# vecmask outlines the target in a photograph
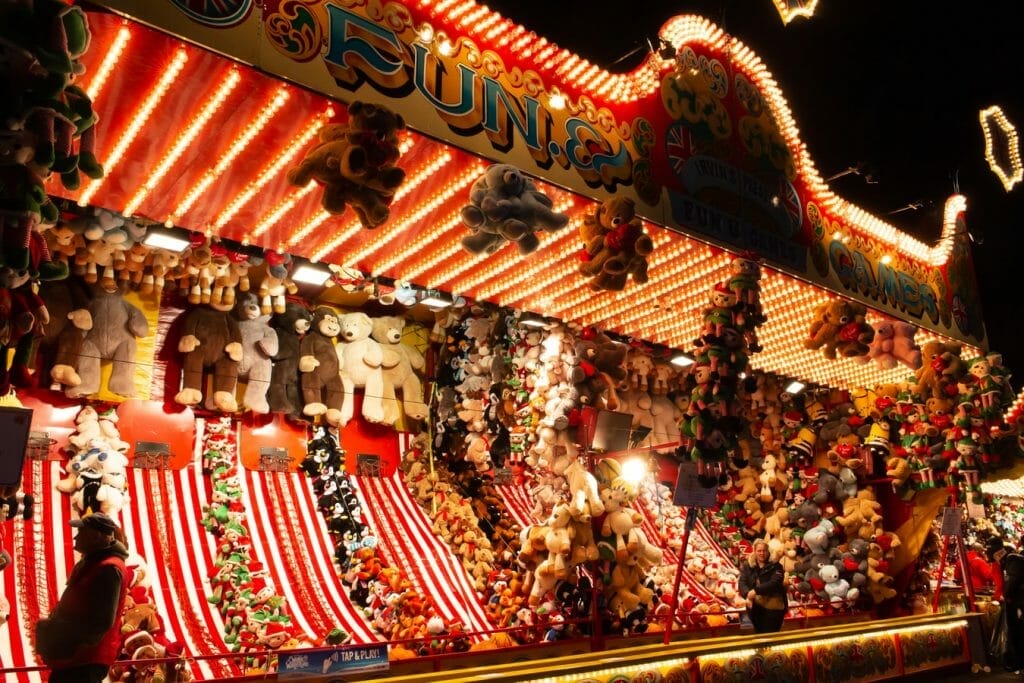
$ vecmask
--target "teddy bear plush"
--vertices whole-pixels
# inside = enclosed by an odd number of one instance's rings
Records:
[[[492,164],[474,183],[470,191],[470,203],[461,209],[462,221],[473,233],[462,238],[462,246],[472,254],[492,254],[507,243],[515,243],[522,255],[531,254],[539,245],[539,239],[534,232],[543,230],[550,232],[560,230],[568,224],[568,215],[554,212],[551,199],[538,190],[533,180],[516,167],[506,164]]]
[[[886,320],[881,320],[873,326],[875,334],[870,346],[868,355],[857,358],[859,362],[866,363],[873,360],[880,369],[893,369],[899,362],[913,370],[920,368],[921,358],[920,349],[913,339],[918,328],[914,325],[902,321]]]
[[[579,234],[584,246],[580,253],[579,272],[590,279],[590,285],[593,290],[623,291],[630,275],[638,285],[648,282],[648,268],[647,257],[653,250],[653,242],[644,231],[642,220],[635,215],[635,203],[631,198],[613,197],[606,200],[592,213],[587,214],[579,229]]]
[[[401,392],[402,399],[401,408],[407,417],[416,420],[423,419],[427,414],[427,407],[423,400],[423,390],[421,381],[417,373],[421,372],[426,368],[425,358],[418,348],[402,342],[406,320],[398,316],[383,316],[372,319],[371,338],[380,344],[382,352],[383,394],[384,424],[395,424],[400,416],[400,410],[395,391]]]
[[[822,303],[815,307],[808,336],[804,341],[804,347],[813,350],[822,349],[826,358],[835,359],[839,347],[842,342],[846,351],[855,351],[863,344],[863,353],[853,353],[849,355],[866,355],[868,347],[862,336],[867,333],[859,328],[859,324],[863,322],[863,314],[858,314],[864,307],[842,299],[835,299]],[[852,333],[852,339],[843,339],[843,330],[849,330],[848,338]]]
[[[260,414],[268,413],[270,409],[267,396],[272,376],[273,358],[278,351],[278,338],[276,330],[270,325],[270,316],[262,313],[257,296],[250,292],[240,294],[233,308],[242,339],[242,358],[238,367],[238,378],[247,380],[246,388],[242,401],[243,409]],[[226,306],[227,300],[221,299]]]
[[[303,401],[300,389],[299,357],[301,340],[311,328],[312,313],[304,304],[288,301],[284,313],[271,315],[270,325],[276,331],[278,342],[278,350],[273,356],[271,380],[267,393],[267,398],[270,410],[275,413],[281,413],[297,417],[302,416]]]
[[[955,393],[958,382],[964,372],[964,364],[961,358],[961,344],[954,342],[945,342],[934,340],[925,343],[921,348],[921,365],[915,373],[917,381],[914,389],[915,393],[923,399],[934,397],[948,397]]]
[[[206,394],[206,408],[226,412],[236,412],[238,407],[235,397],[238,367],[243,355],[242,336],[236,319],[231,313],[231,308],[222,304],[217,306],[211,304],[194,308],[186,314],[178,346],[179,353],[185,354],[182,373],[182,387],[175,397],[175,402],[188,406],[198,405],[203,399],[206,383],[205,371],[212,375],[212,392]]]
[[[327,212],[335,215],[343,213],[347,205],[352,207],[364,228],[374,228],[384,223],[390,215],[389,205],[397,189],[405,178],[405,171],[395,165],[399,159],[398,132],[406,127],[402,116],[380,106],[354,101],[348,107],[349,120],[347,124],[328,124],[319,131],[319,143],[310,150],[299,166],[288,170],[288,182],[301,187],[315,179],[323,188],[322,205]]]
[[[86,311],[93,324],[82,337],[75,370],[80,382],[66,390],[66,395],[73,398],[95,394],[101,387],[101,363],[108,360],[113,364],[107,388],[113,393],[129,397],[135,394],[134,377],[136,346],[136,339],[149,335],[149,325],[142,311],[124,299],[116,283],[105,279],[94,286],[93,298]],[[78,311],[71,314],[85,318],[84,312]]]
[[[341,332],[338,315],[331,307],[321,306],[314,310],[309,332],[301,338],[298,365],[300,373],[303,398],[303,414],[310,417],[323,415],[330,425],[338,425],[341,421],[341,412],[344,399],[344,388],[340,374],[339,352],[335,348],[335,339]]]
[[[354,388],[363,388],[362,416],[372,423],[383,423],[385,418],[383,400],[384,395],[383,364],[384,356],[381,344],[372,338],[373,322],[367,314],[360,312],[350,312],[338,317],[339,339],[336,350],[344,392],[344,397],[339,424],[346,425],[354,414]]]
[[[261,309],[264,314],[277,313],[285,313],[288,295],[295,295],[298,291],[298,285],[290,278],[291,255],[268,251],[266,255],[267,270],[259,284],[258,293],[261,305]]]

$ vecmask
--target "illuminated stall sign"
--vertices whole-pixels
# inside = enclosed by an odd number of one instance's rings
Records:
[[[919,282],[907,273],[899,271],[884,263],[870,260],[865,254],[838,241],[830,243],[829,253],[830,263],[843,287],[852,294],[867,297],[872,301],[896,308],[907,315],[920,320],[928,319],[932,324],[939,323],[939,308],[936,293],[928,284]]]
[[[583,62],[563,75],[553,63],[570,57],[495,16],[484,14],[477,24],[464,25],[442,4],[340,0],[243,0],[231,11],[175,0],[140,3],[129,0],[99,0],[99,4],[333,98],[377,103],[399,112],[414,130],[480,156],[512,165],[599,202],[612,195],[631,197],[641,217],[733,251],[754,251],[774,267],[896,315],[907,315],[939,332],[974,344],[985,340],[970,255],[962,250],[958,231],[950,258],[913,255],[914,262],[891,268],[878,262],[878,253],[897,250],[895,243],[883,244],[865,225],[854,225],[864,247],[833,245],[831,225],[846,220],[833,214],[822,182],[811,174],[792,117],[768,71],[738,39],[723,39],[718,27],[694,16],[668,21],[662,33],[671,34],[678,53],[670,62],[653,55],[631,75],[600,74],[598,92],[581,92],[576,74],[593,68]],[[610,96],[607,79],[620,79]],[[565,109],[551,104],[556,97],[566,102]]]

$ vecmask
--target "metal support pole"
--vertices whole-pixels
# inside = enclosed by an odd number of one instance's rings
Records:
[[[671,609],[665,627],[664,644],[668,644],[671,639],[671,634],[678,606],[678,597],[686,553],[691,532],[695,526],[697,518],[697,508],[691,505],[687,510],[685,526],[680,549],[671,602]]]

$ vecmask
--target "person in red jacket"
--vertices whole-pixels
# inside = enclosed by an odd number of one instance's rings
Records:
[[[994,571],[993,565],[988,562],[985,556],[985,547],[980,543],[974,543],[966,553],[966,559],[973,589],[975,593],[991,591],[993,589]],[[960,568],[958,564],[955,568],[955,576],[958,581],[962,581]]]
[[[71,526],[78,529],[73,546],[82,556],[72,570],[61,598],[48,618],[40,619],[36,626],[36,652],[51,669],[50,683],[101,683],[117,656],[121,639],[119,620],[123,610],[127,588],[125,560],[128,556],[127,548],[116,539],[120,529],[115,521],[104,513],[96,512],[71,521]]]

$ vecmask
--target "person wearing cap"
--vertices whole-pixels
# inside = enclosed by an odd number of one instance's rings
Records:
[[[104,513],[96,512],[71,521],[70,525],[78,530],[74,540],[74,549],[82,555],[69,576],[64,592],[49,616],[36,624],[36,652],[51,669],[50,683],[98,683],[104,680],[118,653],[121,636],[118,622],[124,606],[127,589],[125,559],[129,556],[125,545],[118,540],[119,525]]]
[[[1002,600],[1001,608],[1006,620],[1006,642],[1004,650],[1001,654],[1005,668],[1020,673],[1024,666],[1024,557],[1005,546],[1002,538],[994,537],[987,541],[985,546],[987,558],[995,565],[996,590],[993,598]]]

